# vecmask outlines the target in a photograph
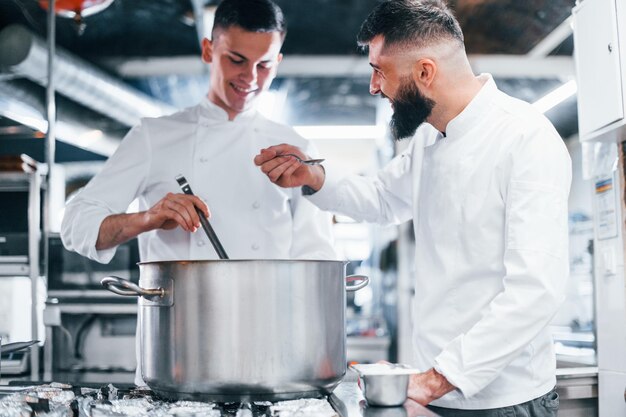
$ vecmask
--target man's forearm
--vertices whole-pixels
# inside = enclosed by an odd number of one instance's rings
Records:
[[[132,213],[130,214],[121,214],[111,215],[105,218],[100,227],[98,237],[96,243],[96,250],[102,250],[109,249],[125,242],[135,237],[146,230],[143,225],[143,213]]]

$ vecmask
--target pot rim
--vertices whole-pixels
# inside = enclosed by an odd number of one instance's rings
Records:
[[[157,261],[148,261],[138,262],[137,265],[149,265],[154,264],[158,265],[177,264],[206,264],[229,263],[279,263],[283,264],[294,263],[333,263],[347,265],[351,261],[335,260],[300,259],[223,259],[216,259],[214,260],[179,260]]]

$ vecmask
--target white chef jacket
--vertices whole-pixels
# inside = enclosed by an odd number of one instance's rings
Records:
[[[62,226],[61,237],[66,247],[99,262],[108,263],[117,249],[96,250],[95,246],[100,226],[106,216],[125,212],[132,201],[138,198],[139,210],[148,210],[169,192],[181,193],[175,178],[178,174],[184,175],[195,194],[207,202],[212,215],[210,222],[230,258],[247,259],[337,259],[332,246],[330,217],[303,198],[300,189],[283,189],[270,183],[252,160],[260,149],[283,142],[294,143],[312,152],[310,144],[291,128],[268,120],[254,110],[245,111],[230,122],[225,111],[205,98],[200,104],[170,116],[144,119],[126,135],[115,154],[110,157],[103,169],[67,206]],[[177,227],[172,230],[154,230],[138,236],[141,261],[217,259],[217,255],[201,227],[194,234]]]
[[[542,396],[555,386],[555,357],[552,338],[547,326],[563,300],[568,269],[567,201],[571,179],[571,162],[564,143],[548,120],[526,103],[510,97],[498,90],[491,76],[484,74],[478,78],[485,84],[467,107],[447,125],[445,137],[429,125],[420,126],[407,151],[395,158],[373,179],[361,177],[336,178],[329,166],[324,187],[309,198],[321,208],[334,210],[359,220],[386,223],[397,223],[413,218],[416,243],[415,297],[413,303],[413,338],[415,366],[423,371],[435,366],[457,389],[431,404],[444,407],[466,409],[498,408],[521,403]]]

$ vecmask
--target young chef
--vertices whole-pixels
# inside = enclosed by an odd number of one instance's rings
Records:
[[[137,236],[142,261],[216,259],[217,255],[200,225],[196,207],[207,215],[212,211],[211,223],[230,258],[261,259],[336,259],[332,245],[330,217],[303,198],[300,190],[284,190],[268,182],[251,161],[259,148],[287,141],[310,150],[309,144],[289,127],[272,122],[260,115],[253,106],[260,94],[269,88],[282,58],[280,51],[286,32],[285,20],[279,7],[270,0],[224,0],[216,10],[212,38],[202,40],[202,59],[211,65],[209,93],[200,104],[170,116],[143,120],[129,132],[103,169],[66,207],[61,236],[66,247],[102,263],[110,262],[119,244]],[[175,178],[179,173],[185,176],[197,197],[182,194]],[[125,214],[129,204],[137,198],[140,212]],[[135,383],[142,384],[139,369]]]
[[[370,222],[397,223],[413,218],[416,243],[416,294],[413,306],[414,365],[425,372],[411,377],[408,396],[421,404],[433,404],[433,409],[443,416],[499,416],[503,415],[554,416],[558,410],[558,396],[555,390],[555,358],[551,335],[547,326],[563,300],[568,268],[567,202],[571,177],[571,163],[565,145],[549,121],[532,107],[499,91],[490,74],[474,75],[467,60],[460,26],[446,5],[439,0],[389,0],[378,5],[363,24],[357,40],[368,50],[372,72],[369,91],[391,101],[394,111],[391,126],[395,138],[414,136],[407,151],[396,158],[374,178],[350,177],[341,179],[319,167],[303,167],[287,157],[274,158],[284,152],[307,156],[293,145],[277,145],[261,151],[255,161],[274,183],[287,187],[306,186],[315,193],[308,198],[320,207]]]

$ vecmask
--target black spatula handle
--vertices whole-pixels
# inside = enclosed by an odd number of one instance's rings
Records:
[[[200,222],[204,230],[207,235],[220,259],[229,259],[225,251],[214,230],[210,224],[208,220],[202,211],[196,207],[196,210],[200,219]],[[175,178],[184,194],[190,195],[194,195],[192,191],[190,186],[184,176],[179,175]]]

